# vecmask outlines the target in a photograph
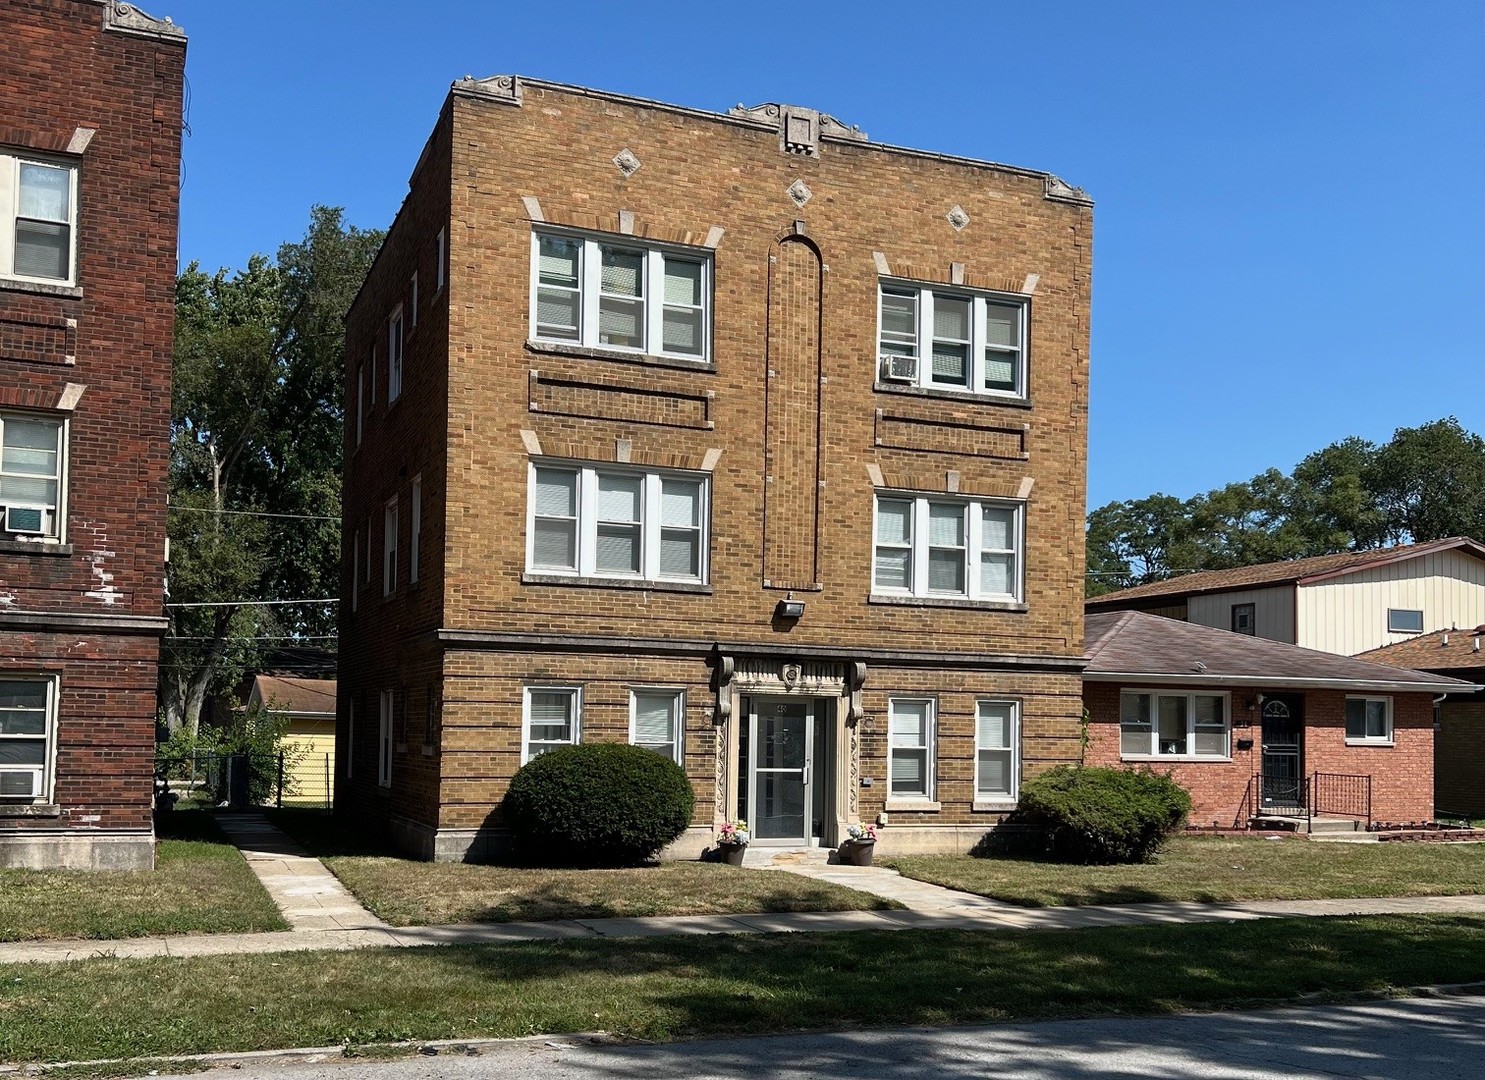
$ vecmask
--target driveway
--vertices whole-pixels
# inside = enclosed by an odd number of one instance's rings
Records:
[[[942,1029],[881,1029],[634,1046],[596,1045],[574,1037],[551,1037],[482,1045],[473,1057],[451,1052],[375,1064],[362,1060],[321,1064],[246,1067],[191,1074],[193,1080],[513,1080],[538,1075],[547,1080],[886,1080],[937,1080],[969,1077],[1002,1080],[1090,1080],[1108,1077],[1219,1078],[1223,1080],[1294,1080],[1298,1078],[1406,1078],[1410,1080],[1478,1080],[1485,1077],[1485,997],[1467,996],[1170,1017],[1068,1021]]]

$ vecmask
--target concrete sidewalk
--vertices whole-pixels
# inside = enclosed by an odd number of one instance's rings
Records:
[[[230,842],[240,850],[248,864],[294,931],[341,931],[385,928],[386,924],[365,909],[328,869],[258,812],[217,814],[216,822]]]

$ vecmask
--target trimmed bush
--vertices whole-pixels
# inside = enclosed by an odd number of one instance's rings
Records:
[[[555,748],[542,754],[516,772],[502,806],[517,850],[523,860],[533,865],[601,867],[635,866],[651,859],[686,830],[694,810],[694,791],[677,763],[643,747],[619,744],[589,744]]]
[[[1020,805],[1026,819],[1043,822],[1050,828],[1052,856],[1063,861],[1100,864],[1147,862],[1170,836],[1182,827],[1191,810],[1191,796],[1168,776],[1149,771],[1061,766],[1026,782],[1021,788]]]

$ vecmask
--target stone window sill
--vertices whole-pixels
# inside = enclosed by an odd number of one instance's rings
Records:
[[[0,277],[0,291],[14,291],[70,299],[82,299],[84,294],[81,286],[51,284],[4,277]]]
[[[872,385],[875,392],[927,398],[959,401],[977,404],[1001,406],[1022,409],[1032,409],[1032,400],[1028,397],[1004,396],[941,388],[933,388],[877,381]]]
[[[968,609],[1014,613],[1027,613],[1028,606],[1025,602],[1005,601],[979,601],[962,598],[942,597],[920,597],[903,595],[871,594],[868,598],[868,603],[877,605]]]
[[[996,812],[1003,813],[1015,811],[1018,807],[1018,802],[1014,800],[987,800],[983,801],[975,801],[972,805],[973,812]]]
[[[704,360],[694,360],[604,347],[582,346],[528,339],[525,346],[528,353],[627,363],[705,373],[715,373],[716,367],[714,363]]]
[[[1182,763],[1210,763],[1217,764],[1233,762],[1232,756],[1192,755],[1188,754],[1182,755],[1169,754],[1163,755],[1144,755],[1120,754],[1120,761],[1147,763],[1171,762]]]
[[[71,556],[74,552],[71,544],[44,542],[8,540],[0,539],[0,553],[24,555],[53,556]]]
[[[1394,740],[1366,739],[1348,739],[1345,740],[1345,745],[1349,747],[1368,748],[1393,748],[1395,744]]]
[[[21,804],[11,803],[0,803],[0,817],[60,817],[62,808],[56,804],[28,803]]]
[[[884,808],[887,812],[914,813],[936,813],[941,811],[942,807],[941,803],[937,801],[905,799],[888,799]]]
[[[711,595],[714,589],[709,584],[647,580],[639,580],[528,573],[524,573],[521,578],[522,585],[544,585],[631,590],[704,595]]]

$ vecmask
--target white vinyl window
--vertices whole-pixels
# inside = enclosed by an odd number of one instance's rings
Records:
[[[59,542],[62,536],[65,513],[65,422],[21,414],[0,413],[0,538]]]
[[[1392,698],[1388,697],[1348,697],[1346,701],[1345,724],[1345,742],[1351,744],[1392,745],[1394,740],[1393,729]]]
[[[16,802],[46,802],[52,788],[58,689],[56,677],[43,676],[7,676],[0,679],[0,805]]]
[[[1121,753],[1122,758],[1167,758],[1226,759],[1230,757],[1230,719],[1229,696],[1225,694],[1179,693],[1152,690],[1123,692],[1120,697]]]
[[[902,595],[923,598],[953,598],[992,602],[1019,602],[1023,594],[1023,504],[899,494],[879,494],[876,501],[872,592],[881,595]]]
[[[400,395],[403,381],[403,368],[405,339],[403,310],[400,305],[394,311],[388,322],[388,390],[387,399],[389,404],[396,401]]]
[[[397,571],[397,551],[399,528],[399,514],[398,499],[395,497],[386,504],[384,511],[384,541],[383,552],[384,596],[389,596],[395,591]]]
[[[1388,609],[1387,616],[1387,628],[1389,633],[1422,633],[1424,629],[1424,614],[1422,610],[1412,609]]]
[[[380,695],[378,741],[378,782],[380,786],[390,788],[392,780],[393,738],[395,706],[395,692],[391,690],[383,690]]]
[[[917,799],[927,801],[932,799],[935,702],[929,698],[891,698],[889,702],[889,797],[893,799]]]
[[[561,746],[577,744],[580,740],[581,690],[577,687],[526,687],[524,696],[522,765],[545,751]]]
[[[0,277],[59,285],[76,284],[77,167],[71,164],[0,152]]]
[[[419,578],[419,568],[421,541],[421,475],[413,478],[411,485],[410,508],[411,517],[410,524],[410,541],[409,554],[410,558],[409,583],[416,583]]]
[[[697,583],[705,581],[707,479],[696,475],[532,463],[530,483],[527,569],[534,573]]]
[[[1018,797],[1020,759],[1019,748],[1019,704],[1013,701],[978,701],[977,705],[976,726],[975,801],[1014,802]]]
[[[881,283],[879,290],[879,379],[883,382],[962,391],[991,396],[1023,398],[1027,395],[1027,338],[1028,304],[1025,298],[976,294],[947,287],[925,287],[911,283]]]
[[[660,689],[640,689],[631,692],[631,717],[630,742],[655,751],[682,764],[682,740],[684,709],[684,693],[678,690]]]
[[[597,238],[536,231],[532,240],[532,336],[537,339],[703,361],[709,353],[710,255],[651,246],[626,238]]]

